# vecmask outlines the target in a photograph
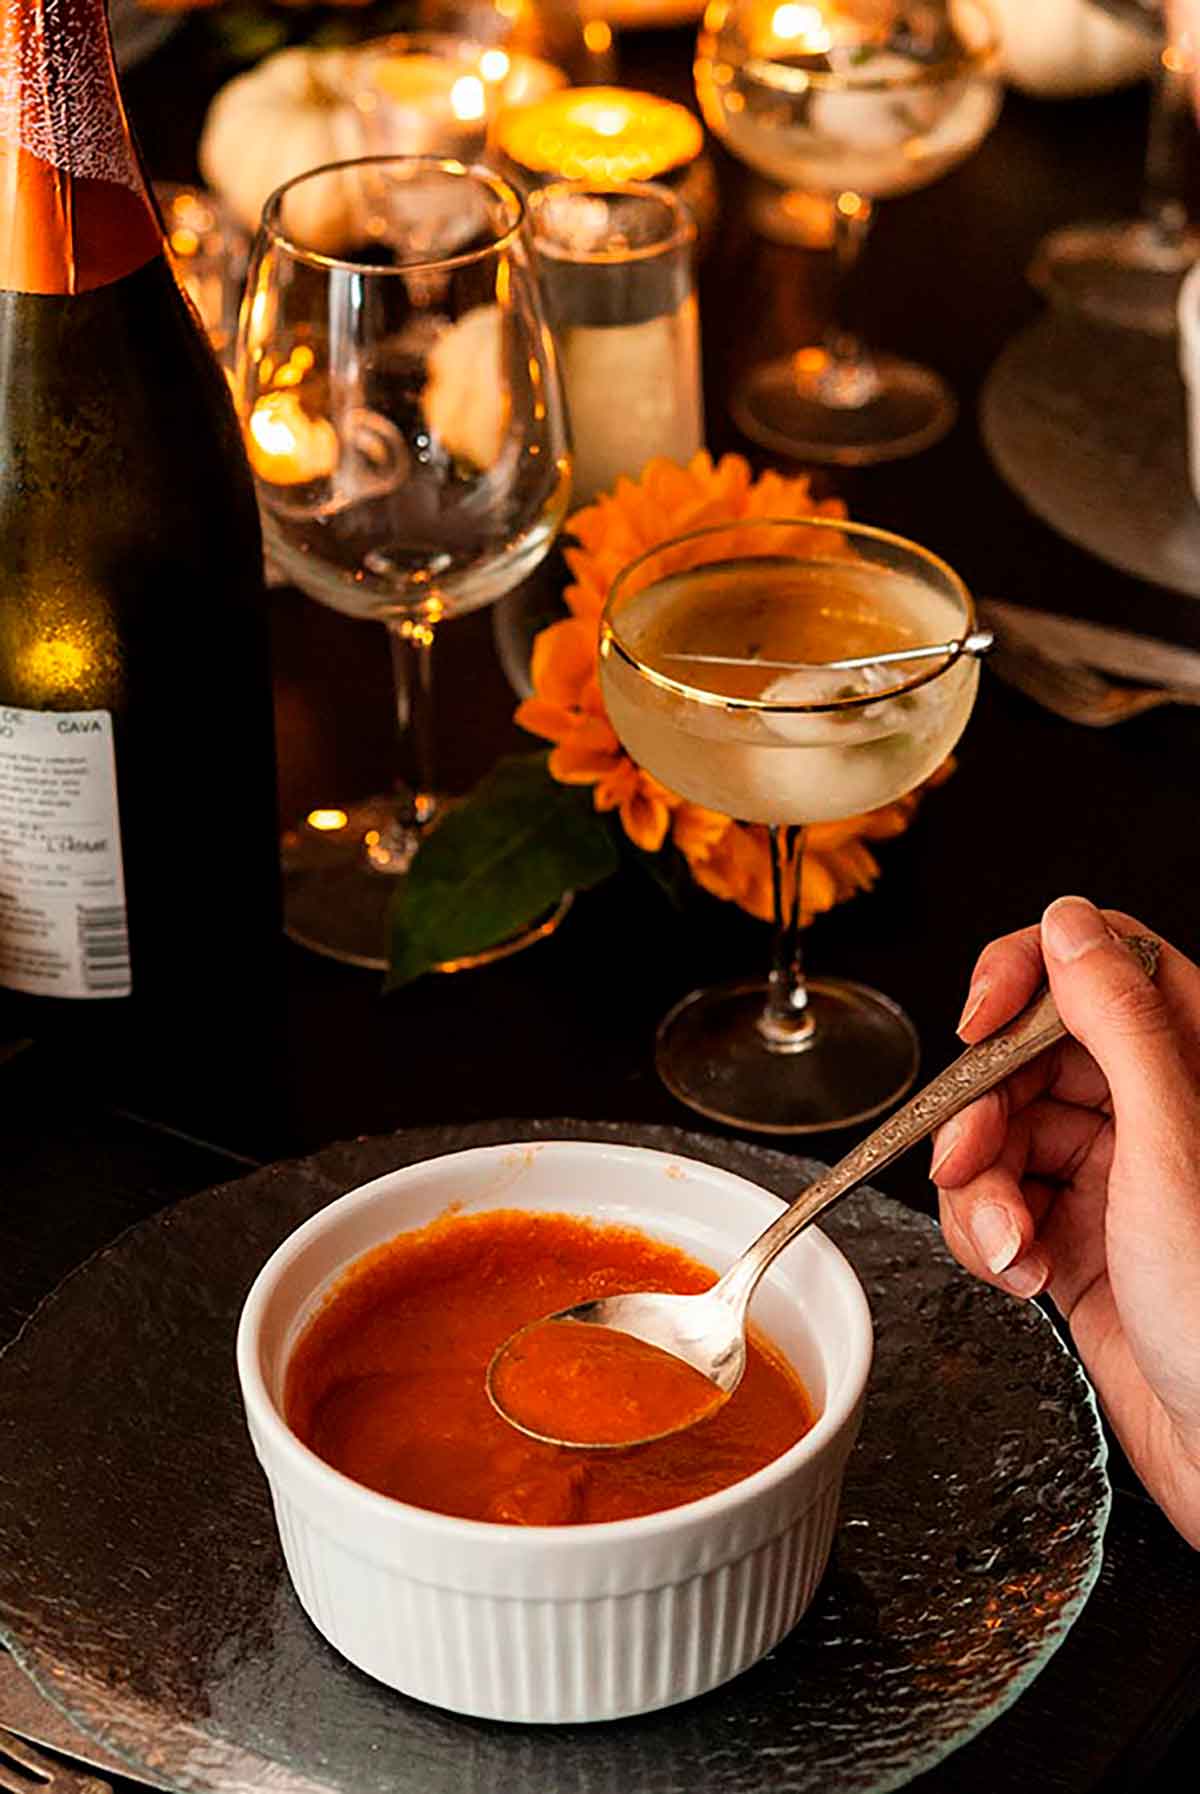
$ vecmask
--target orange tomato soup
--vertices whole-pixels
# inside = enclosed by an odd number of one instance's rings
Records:
[[[726,1487],[776,1459],[809,1429],[815,1416],[805,1390],[779,1351],[753,1329],[745,1375],[735,1394],[708,1418],[675,1436],[635,1448],[590,1452],[542,1443],[517,1432],[492,1409],[485,1387],[486,1369],[497,1347],[522,1326],[576,1302],[633,1289],[696,1293],[715,1282],[714,1273],[677,1249],[630,1228],[595,1224],[564,1214],[501,1210],[471,1215],[451,1214],[372,1250],[349,1267],[296,1343],[285,1378],[284,1413],[295,1434],[327,1463],[370,1489],[428,1509],[477,1520],[517,1524],[570,1524],[623,1519],[680,1505]]]

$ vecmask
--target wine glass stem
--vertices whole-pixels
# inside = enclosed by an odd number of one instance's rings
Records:
[[[1168,252],[1181,250],[1188,230],[1187,178],[1190,142],[1194,130],[1189,76],[1184,69],[1172,66],[1167,51],[1160,59],[1152,90],[1141,207],[1143,216],[1159,247]]]
[[[862,339],[844,323],[845,295],[848,278],[858,259],[867,236],[873,212],[871,200],[850,191],[840,193],[833,207],[833,255],[834,277],[832,313],[823,343],[827,360],[821,379],[819,396],[824,403],[840,409],[860,408],[879,395],[880,381],[873,357]]]
[[[803,1051],[812,1043],[815,1027],[809,1008],[799,940],[801,913],[801,873],[804,838],[802,826],[774,826],[769,829],[775,927],[773,954],[766,1005],[758,1023],[759,1034],[771,1052],[792,1053]]]
[[[382,852],[371,851],[372,862],[381,870],[401,872],[406,869],[438,807],[435,792],[433,710],[433,658],[434,624],[423,620],[406,619],[387,622],[392,659],[397,723],[403,772],[395,787],[395,808],[393,840],[379,844]]]

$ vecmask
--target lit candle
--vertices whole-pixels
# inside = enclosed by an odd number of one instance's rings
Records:
[[[487,92],[481,75],[457,58],[413,51],[364,56],[359,103],[368,119],[372,146],[376,151],[415,154],[447,154],[482,141],[487,111]]]
[[[561,332],[562,372],[574,444],[573,497],[584,504],[600,492],[611,490],[621,475],[637,478],[649,461],[662,456],[685,465],[703,446],[703,415],[699,376],[699,326],[696,299],[690,296],[672,313],[627,326],[576,326]]]
[[[529,175],[595,183],[651,180],[692,163],[703,150],[703,129],[694,115],[682,106],[648,94],[612,87],[564,89],[533,103],[507,108],[496,121],[497,147],[520,170]]]
[[[494,114],[499,108],[533,103],[567,86],[567,78],[562,71],[546,60],[522,53],[491,47],[483,52],[479,61],[479,72],[487,88],[489,113]]]
[[[338,464],[339,448],[337,433],[328,419],[312,416],[305,411],[297,391],[285,387],[270,391],[257,400],[250,415],[246,436],[248,456],[256,473],[266,482],[288,487],[330,476]]]
[[[366,47],[356,59],[355,95],[373,153],[436,154],[474,154],[483,148],[490,120],[504,106],[539,99],[565,85],[566,77],[550,63],[531,56],[496,48],[483,49],[458,38],[393,38]]]

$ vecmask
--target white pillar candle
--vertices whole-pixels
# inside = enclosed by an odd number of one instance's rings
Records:
[[[570,326],[560,331],[563,378],[574,448],[573,498],[583,504],[610,488],[623,473],[635,479],[650,460],[663,456],[686,464],[703,446],[704,435],[700,377],[698,309],[694,296],[687,297],[675,312],[629,325]]]
[[[635,479],[650,460],[662,457],[685,463],[703,447],[699,327],[692,268],[695,227],[688,210],[668,187],[630,182],[620,186],[551,184],[530,195],[530,212],[547,310],[558,344],[574,451],[573,497],[585,504],[625,475]]]

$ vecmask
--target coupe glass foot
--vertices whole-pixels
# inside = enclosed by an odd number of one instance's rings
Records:
[[[802,1051],[772,1052],[759,1029],[767,994],[766,982],[733,983],[692,993],[670,1011],[658,1030],[656,1064],[662,1081],[680,1101],[707,1117],[740,1128],[772,1134],[800,1134],[846,1127],[867,1121],[897,1102],[913,1084],[919,1063],[918,1041],[911,1021],[892,1000],[866,987],[851,982],[815,981],[808,984],[809,1010],[815,1023],[810,1044]]]
[[[747,373],[733,394],[732,411],[737,426],[747,437],[775,451],[806,461],[843,465],[866,465],[906,457],[931,446],[951,428],[958,412],[955,397],[945,382],[930,369],[891,357],[871,358],[871,377],[843,376],[823,349],[808,349],[786,358],[756,366]],[[847,377],[861,381],[861,391],[844,390]]]

